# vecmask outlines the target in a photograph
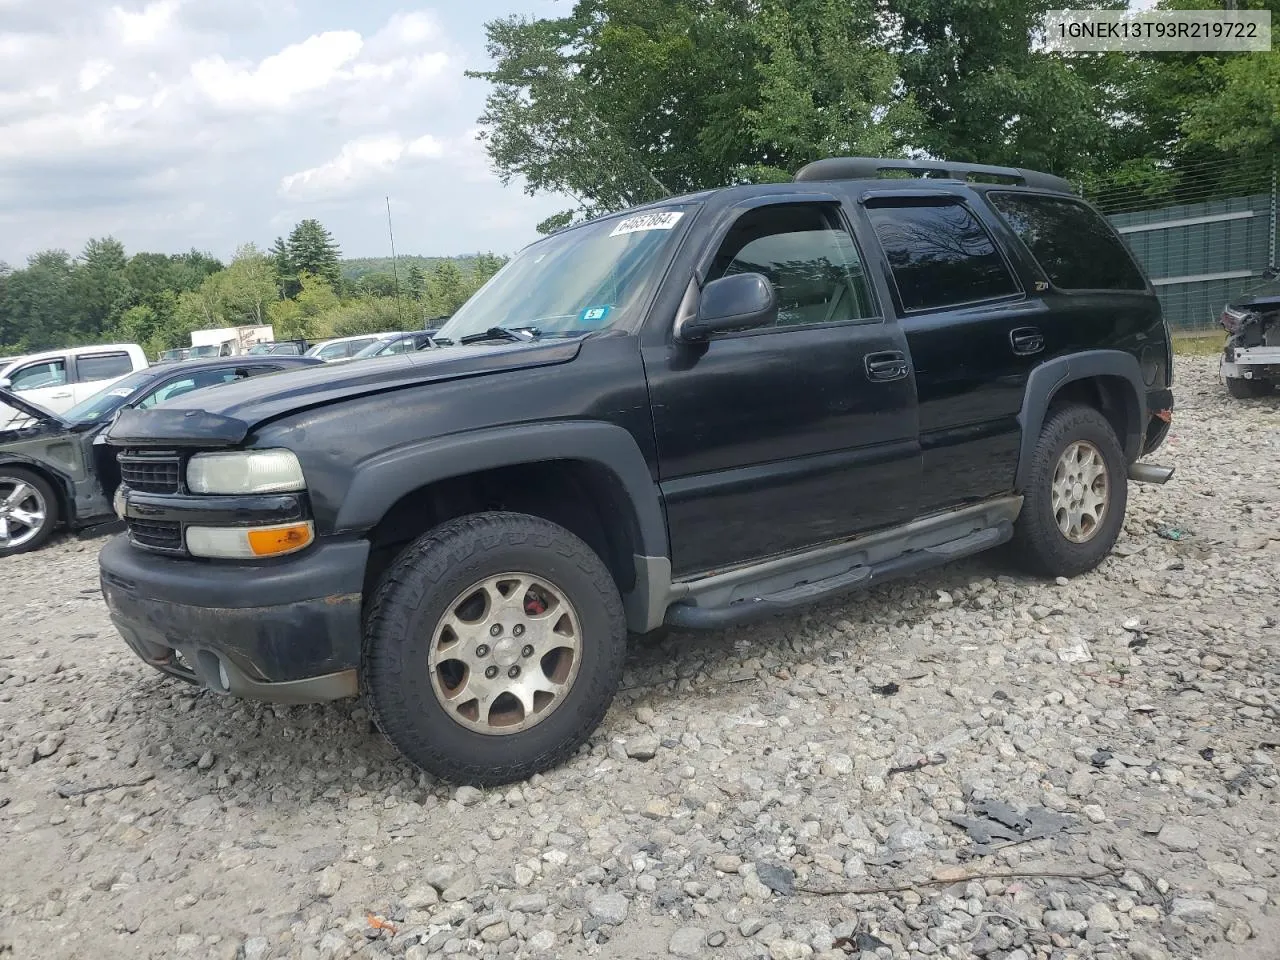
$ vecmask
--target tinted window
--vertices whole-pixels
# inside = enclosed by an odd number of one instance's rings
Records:
[[[129,374],[134,368],[128,353],[120,352],[77,356],[76,363],[79,382],[89,382],[119,377]]]
[[[878,313],[856,248],[849,234],[830,212],[819,207],[797,205],[769,207],[745,214],[737,222],[724,241],[709,274],[709,280],[740,273],[760,273],[769,279],[776,289],[779,305],[778,326],[792,326],[878,317]]]
[[[990,236],[970,211],[958,202],[944,204],[870,207],[867,211],[892,270],[904,310],[934,309],[1018,294],[1019,288]]]
[[[179,378],[166,381],[143,397],[135,406],[141,409],[147,409],[194,390],[243,378],[247,374],[246,370],[230,367],[221,369],[202,371]]]
[[[61,359],[38,362],[22,368],[11,375],[11,388],[15,393],[47,387],[63,386],[67,381],[65,361]]]
[[[334,343],[326,346],[317,351],[316,355],[322,359],[330,359],[347,355],[347,344],[343,343]]]
[[[992,204],[1003,216],[1024,243],[1054,285],[1064,289],[1112,289],[1145,290],[1146,285],[1127,248],[1102,217],[1084,204],[1067,199],[1023,194],[989,194]]]

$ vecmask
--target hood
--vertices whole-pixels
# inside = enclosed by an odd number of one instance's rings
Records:
[[[115,445],[183,445],[228,446],[239,444],[258,425],[301,410],[359,397],[443,381],[566,363],[576,358],[583,337],[517,343],[488,343],[449,347],[338,364],[329,363],[303,367],[194,391],[175,402],[147,410],[125,409],[107,433],[106,440]]]
[[[1269,310],[1280,308],[1280,293],[1267,293],[1269,294],[1249,295],[1243,296],[1237,299],[1230,301],[1228,305],[1233,308],[1240,309]]]
[[[72,424],[53,412],[23,399],[18,395],[9,390],[0,388],[0,431],[9,421],[12,415],[6,415],[3,409],[4,405],[38,421],[38,422],[63,429],[70,429]]]

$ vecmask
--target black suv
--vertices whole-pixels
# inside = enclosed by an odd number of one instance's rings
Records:
[[[1173,470],[1138,461],[1163,443],[1172,412],[1170,339],[1153,289],[1111,226],[1056,176],[1013,168],[837,157],[804,167],[792,183],[738,186],[682,196],[571,227],[528,246],[439,329],[436,349],[226,385],[150,411],[126,411],[109,432],[120,453],[129,531],[101,549],[101,585],[113,620],[129,645],[150,665],[220,693],[298,703],[364,694],[381,730],[416,764],[445,779],[493,784],[522,778],[569,757],[599,725],[620,682],[627,637],[664,627],[722,629],[1010,542],[1024,569],[1068,578],[1092,569],[1109,552],[1125,517],[1128,480],[1166,482]]]

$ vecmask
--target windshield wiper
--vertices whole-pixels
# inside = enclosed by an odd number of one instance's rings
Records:
[[[498,326],[493,326],[482,332],[466,335],[459,338],[458,344],[467,344],[489,340],[499,339],[517,342],[530,342],[540,334],[536,328],[510,328]]]

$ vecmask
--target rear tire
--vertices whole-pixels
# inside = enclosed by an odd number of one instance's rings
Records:
[[[1231,377],[1225,378],[1228,393],[1235,399],[1251,399],[1269,395],[1274,391],[1275,385],[1270,381]]]
[[[53,486],[42,475],[20,467],[0,466],[0,557],[14,555],[37,549],[50,538],[59,521],[59,502]]]
[[[1108,420],[1092,407],[1073,405],[1058,410],[1046,421],[1032,457],[1031,469],[1011,547],[1019,564],[1041,575],[1073,577],[1095,568],[1110,551],[1120,533],[1127,504],[1127,466],[1124,453]]]
[[[600,724],[621,682],[627,637],[621,597],[608,570],[594,551],[570,531],[543,519],[518,513],[490,512],[450,520],[413,542],[387,568],[373,597],[367,621],[362,684],[378,729],[414,764],[446,781],[490,786],[520,780],[559,764],[577,750]]]

